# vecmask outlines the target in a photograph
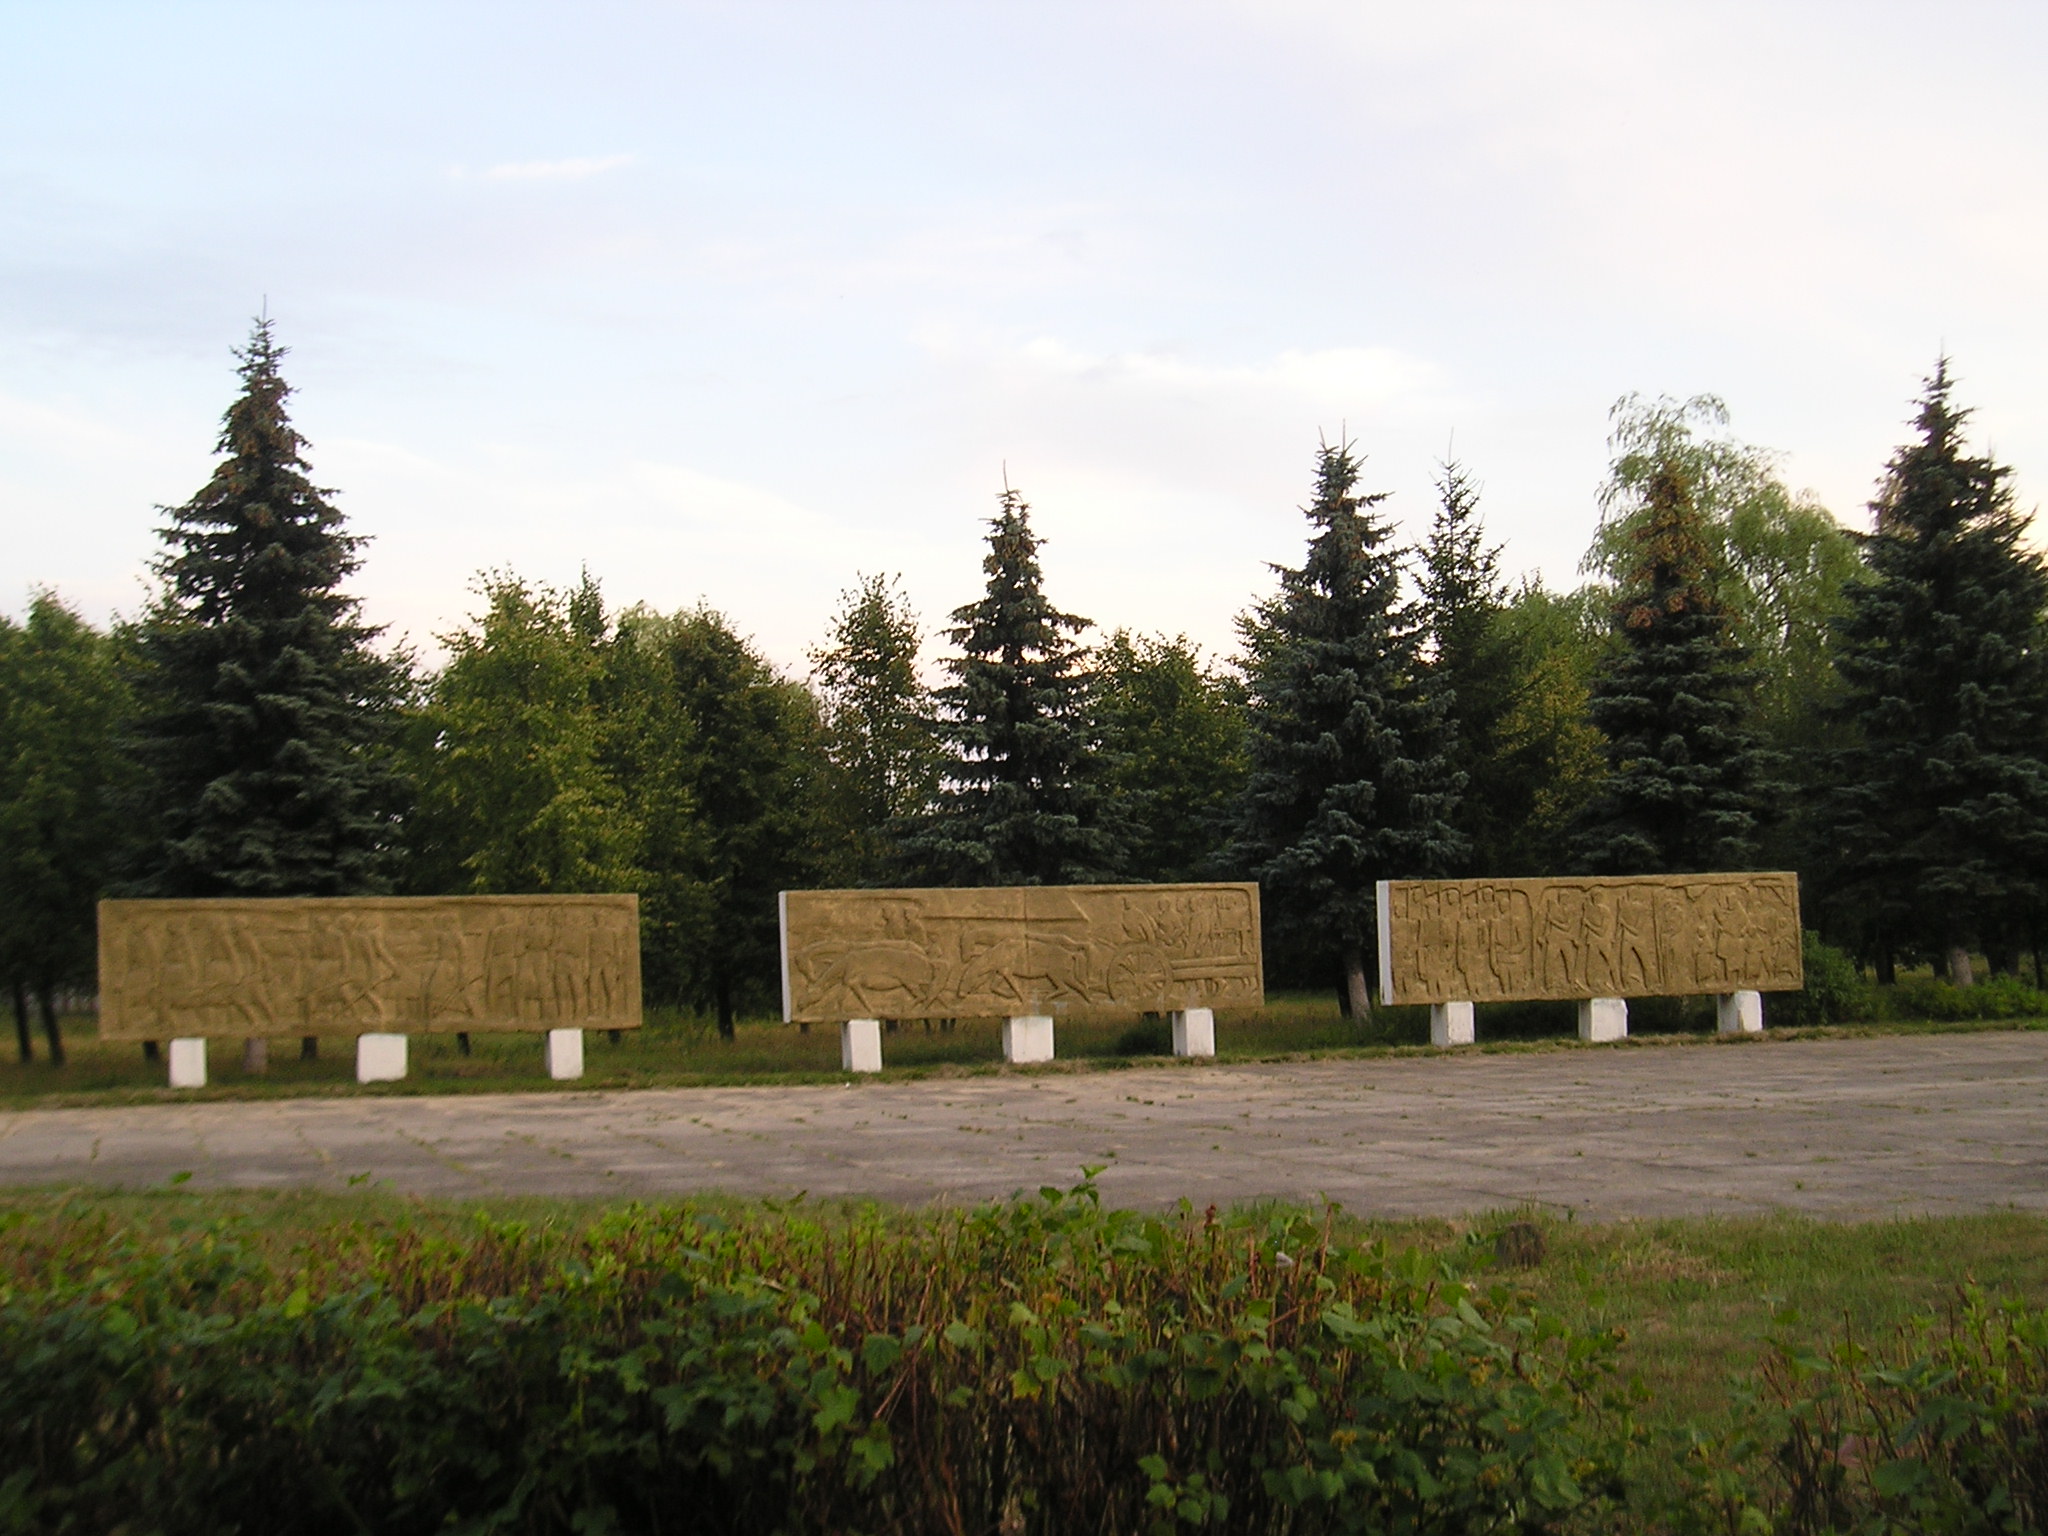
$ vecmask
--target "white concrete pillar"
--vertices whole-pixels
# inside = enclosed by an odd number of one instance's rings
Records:
[[[1596,1042],[1614,1041],[1627,1037],[1627,1005],[1625,999],[1608,997],[1580,1000],[1578,1007],[1578,1034],[1581,1041]]]
[[[359,1083],[401,1080],[407,1075],[407,1035],[395,1033],[367,1033],[357,1036],[356,1075]]]
[[[1054,1019],[1049,1016],[1019,1016],[1006,1019],[1002,1036],[1005,1061],[1015,1064],[1042,1062],[1054,1059]]]
[[[200,1037],[170,1039],[168,1054],[169,1087],[175,1088],[201,1088],[207,1085],[207,1041]]]
[[[1178,1057],[1213,1057],[1215,1053],[1215,1031],[1213,1010],[1206,1008],[1170,1011],[1173,1054]]]
[[[563,1080],[581,1079],[584,1071],[584,1044],[583,1031],[579,1028],[547,1030],[543,1054],[550,1079]]]
[[[1441,1047],[1475,1044],[1476,1037],[1474,1004],[1469,1001],[1453,1001],[1430,1005],[1430,1037],[1432,1046]]]
[[[1753,990],[1741,990],[1728,994],[1721,994],[1716,996],[1717,1030],[1721,1034],[1760,1033],[1763,1029],[1763,1015],[1761,993]]]
[[[859,1073],[878,1073],[883,1067],[880,1021],[876,1019],[854,1019],[841,1022],[842,1070]]]

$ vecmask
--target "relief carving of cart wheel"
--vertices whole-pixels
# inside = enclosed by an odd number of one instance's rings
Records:
[[[1111,1001],[1140,1003],[1153,1001],[1169,993],[1173,983],[1173,974],[1170,962],[1164,953],[1148,946],[1131,946],[1120,950],[1111,961],[1106,977],[1109,997]]]

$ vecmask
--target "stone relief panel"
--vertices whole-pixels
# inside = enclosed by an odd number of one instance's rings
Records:
[[[635,1028],[641,1024],[638,897],[629,895],[408,898],[330,898],[106,901],[99,904],[100,1034],[125,1039],[282,1034]]]
[[[798,1022],[833,1022],[850,1018],[995,1017],[1257,1006],[1264,1002],[1257,887],[1253,884],[791,891],[781,897],[785,1019]]]
[[[1627,997],[1795,990],[1803,984],[1797,876],[1783,872],[1629,877],[1382,882],[1379,903],[1382,996],[1390,1003]]]

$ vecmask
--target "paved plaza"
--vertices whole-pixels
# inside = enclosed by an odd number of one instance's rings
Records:
[[[1360,1215],[1447,1215],[1531,1204],[1598,1217],[1795,1210],[1834,1217],[2048,1207],[2048,1031],[1837,1040],[1763,1041],[1241,1065],[1194,1063],[1110,1071],[1021,1071],[909,1083],[223,1102],[0,1112],[0,1185],[155,1185],[189,1169],[194,1187],[350,1187],[352,1181],[432,1196],[558,1195],[654,1198],[692,1191],[872,1196],[905,1203],[962,1202],[1075,1179],[1082,1164],[1103,1164],[1104,1198],[1133,1206],[1331,1197]]]

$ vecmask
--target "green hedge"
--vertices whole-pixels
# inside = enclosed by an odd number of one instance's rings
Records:
[[[1105,1211],[1089,1185],[950,1215],[811,1219],[796,1208],[726,1223],[707,1210],[627,1208],[578,1227],[482,1220],[454,1235],[341,1227],[285,1251],[232,1224],[147,1236],[89,1212],[16,1222],[0,1263],[0,1528],[41,1532],[1147,1532],[1189,1527],[1236,1531],[1541,1532],[1586,1518],[1618,1491],[1624,1425],[1608,1397],[1615,1340],[1567,1332],[1452,1261],[1338,1242],[1330,1223],[1292,1214],[1256,1221]]]

